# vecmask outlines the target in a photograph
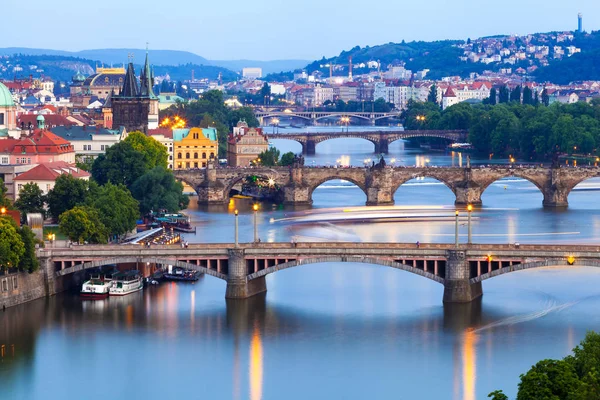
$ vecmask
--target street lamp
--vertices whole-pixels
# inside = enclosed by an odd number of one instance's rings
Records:
[[[278,125],[280,121],[278,118],[274,118],[272,119],[273,133],[275,133],[275,128],[277,128],[277,133],[278,131]]]
[[[257,212],[259,208],[258,204],[254,203],[256,204],[253,204],[254,218],[254,243],[256,243],[258,242],[258,238],[257,219]]]
[[[351,119],[347,116],[343,116],[342,118],[341,116],[342,130],[343,132],[343,126],[345,123],[346,127],[346,131],[348,132],[349,131],[348,127],[350,120]]]
[[[237,249],[238,245],[238,211],[236,208],[234,212],[235,216],[235,246]]]
[[[474,207],[470,204],[469,203],[467,207],[468,215],[468,244],[470,244],[472,243],[472,239],[471,220],[471,216],[473,208]]]
[[[7,211],[6,207],[2,207],[0,210],[0,214],[3,216],[5,215]]]
[[[458,248],[459,246],[459,234],[458,236],[459,228],[459,212],[457,209],[455,212],[455,247]]]

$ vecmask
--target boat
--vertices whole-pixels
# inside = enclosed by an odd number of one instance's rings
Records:
[[[113,276],[114,285],[109,289],[109,296],[123,296],[132,293],[136,292],[143,289],[143,281],[138,270],[133,270],[119,273]]]
[[[197,271],[189,270],[179,267],[175,267],[170,271],[163,274],[163,280],[180,281],[197,281],[201,273]]]
[[[104,299],[108,297],[110,289],[114,284],[112,271],[103,271],[100,269],[92,272],[89,280],[85,281],[80,292],[80,296],[85,299]]]
[[[191,226],[190,218],[184,214],[180,213],[174,214],[164,213],[160,213],[155,217],[153,218],[153,222],[158,225],[167,228],[171,228],[176,231],[188,233],[192,233],[196,232],[196,228]]]

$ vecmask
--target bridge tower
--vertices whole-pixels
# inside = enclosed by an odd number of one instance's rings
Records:
[[[452,250],[446,250],[446,263],[443,300],[444,303],[468,303],[479,297],[483,294],[481,282],[471,284],[469,280],[470,278],[470,269],[465,250],[454,249]]]
[[[228,249],[228,277],[225,297],[228,299],[245,299],[267,291],[265,278],[264,276],[251,280],[247,279],[248,271],[247,264],[245,258],[245,249],[235,248],[233,249]]]

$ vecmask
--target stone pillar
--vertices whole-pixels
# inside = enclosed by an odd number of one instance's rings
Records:
[[[394,193],[392,190],[392,180],[393,170],[390,168],[369,168],[366,172],[366,190],[367,200],[366,205],[394,205]]]
[[[568,190],[565,189],[561,183],[561,169],[557,167],[553,167],[551,170],[551,182],[544,188],[543,193],[543,207],[568,207]]]
[[[310,155],[314,155],[316,152],[316,142],[313,140],[308,139],[303,147],[303,154]]]
[[[454,192],[456,197],[455,204],[458,205],[465,205],[469,204],[476,205],[481,205],[482,203],[481,196],[482,192],[480,186],[470,182],[465,184],[459,183],[454,188]]]
[[[294,165],[290,170],[290,181],[287,185],[283,187],[283,192],[284,204],[299,205],[308,205],[312,204],[311,192],[308,186],[303,179],[303,167],[295,163]]]
[[[246,261],[244,255],[244,249],[235,248],[228,250],[228,277],[225,297],[229,299],[244,299],[267,291],[265,277],[257,278],[249,281],[247,277],[248,274]]]
[[[221,181],[217,180],[217,171],[213,162],[209,162],[206,169],[204,171],[205,177],[204,181],[195,189],[198,195],[198,204],[220,204],[227,203],[229,199],[229,193],[225,193],[226,188]]]
[[[389,143],[387,138],[386,138],[381,137],[378,141],[379,142],[374,142],[375,144],[375,151],[373,151],[377,154],[382,154],[380,153],[387,154],[389,151]]]
[[[471,284],[469,280],[470,274],[469,264],[466,258],[466,252],[463,250],[446,250],[446,262],[443,301],[445,303],[467,303],[483,295],[481,282]]]
[[[366,189],[367,199],[366,205],[394,205],[393,193],[391,192],[391,188],[387,187],[370,187]]]
[[[44,276],[45,290],[46,296],[53,296],[56,292],[54,264],[48,256],[44,255],[39,257],[38,257],[40,268],[43,272]]]

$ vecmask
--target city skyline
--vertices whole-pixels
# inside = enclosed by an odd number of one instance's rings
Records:
[[[147,41],[152,49],[186,50],[211,60],[248,59],[253,60],[304,59],[309,60],[336,55],[355,46],[372,46],[393,42],[424,40],[463,39],[502,34],[524,34],[540,32],[572,30],[577,29],[577,13],[583,13],[583,29],[589,31],[600,28],[600,4],[582,0],[566,3],[555,1],[550,4],[536,0],[525,5],[515,0],[487,5],[485,13],[481,12],[481,5],[472,0],[464,1],[461,7],[450,7],[440,0],[432,0],[425,11],[420,4],[379,3],[379,7],[365,7],[364,3],[352,0],[343,3],[323,5],[315,0],[307,0],[300,9],[290,3],[280,3],[269,0],[259,0],[253,3],[214,3],[198,5],[188,0],[179,0],[169,3],[171,10],[155,11],[139,0],[133,0],[125,4],[112,0],[106,0],[100,6],[83,3],[74,8],[69,0],[58,0],[52,3],[37,2],[32,8],[54,23],[62,20],[66,22],[61,29],[81,33],[65,35],[41,35],[37,29],[22,29],[22,21],[16,18],[6,20],[4,24],[8,31],[19,32],[19,36],[5,43],[5,47],[27,47],[74,51],[102,48],[143,48]],[[109,18],[101,18],[102,24],[91,30],[89,19],[80,16],[103,12]],[[19,14],[19,6],[14,3],[7,5],[6,15]]]

